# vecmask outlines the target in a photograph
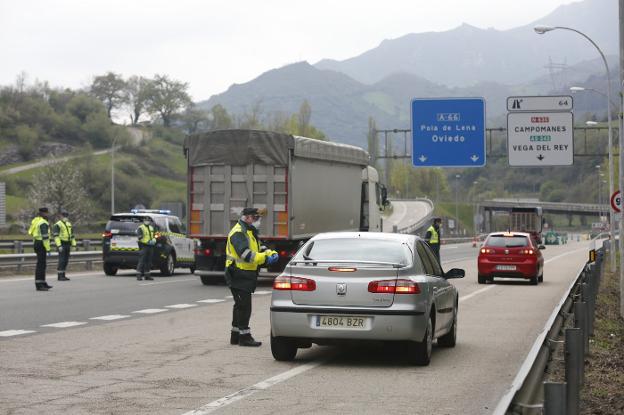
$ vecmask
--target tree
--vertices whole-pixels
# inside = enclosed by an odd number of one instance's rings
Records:
[[[182,115],[181,118],[185,131],[189,134],[193,134],[198,132],[208,130],[209,124],[210,112],[197,108],[194,104],[190,104],[186,109]]]
[[[47,165],[34,175],[32,185],[29,192],[29,200],[34,211],[37,207],[46,206],[50,209],[51,213],[57,213],[63,210],[68,211],[73,222],[78,222],[90,219],[91,214],[93,210],[93,206],[86,190],[86,186],[83,179],[83,174],[76,161],[71,161],[59,162],[54,160],[52,155],[52,163]]]
[[[298,125],[299,129],[298,134],[307,137],[308,135],[308,131],[310,126],[311,112],[311,107],[307,99],[304,99],[299,109],[298,118]]]
[[[225,129],[229,129],[233,128],[234,124],[232,118],[224,107],[218,104],[214,106],[210,109],[211,117],[211,129],[218,130]]]
[[[149,85],[150,81],[146,78],[138,76],[131,76],[126,83],[126,101],[130,108],[130,116],[132,125],[137,125],[140,117],[146,110],[148,102]]]
[[[147,107],[150,112],[158,114],[162,120],[164,127],[170,127],[174,115],[179,111],[192,103],[190,96],[187,92],[189,84],[169,79],[166,75],[156,75],[154,79],[150,81],[147,90],[148,99],[147,100]]]
[[[126,90],[126,84],[121,76],[112,72],[109,72],[104,75],[95,77],[91,87],[91,93],[103,102],[107,110],[108,117],[112,120],[111,114],[112,110],[120,107],[127,101]]]

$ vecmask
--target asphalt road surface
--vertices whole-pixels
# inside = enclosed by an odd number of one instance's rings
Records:
[[[392,202],[393,210],[391,215],[383,220],[383,232],[393,232],[393,226],[397,226],[398,229],[405,228],[417,222],[431,213],[431,205],[425,202],[419,201],[412,201],[406,200],[407,201],[393,200]]]
[[[410,414],[490,414],[509,386],[553,309],[586,260],[590,242],[573,242],[563,246],[549,246],[544,252],[546,259],[544,283],[534,287],[520,281],[481,285],[476,282],[476,249],[469,244],[442,246],[442,258],[446,269],[457,267],[466,269],[466,278],[452,281],[460,291],[458,345],[451,349],[435,347],[430,367],[409,366],[399,350],[386,347],[318,347],[299,351],[295,362],[276,362],[269,351],[269,328],[270,282],[264,282],[255,296],[251,327],[255,337],[265,343],[259,349],[228,345],[232,302],[225,286],[203,286],[198,277],[184,274],[138,282],[131,273],[109,278],[100,273],[70,275],[71,282],[49,281],[55,287],[49,292],[35,292],[32,277],[0,278],[0,414],[177,414],[314,414],[385,413]]]

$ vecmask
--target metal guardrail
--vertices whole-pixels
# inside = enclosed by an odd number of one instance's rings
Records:
[[[418,201],[423,202],[428,204],[430,208],[428,214],[426,215],[418,221],[406,227],[398,229],[397,227],[396,232],[393,228],[393,233],[409,234],[413,234],[417,233],[420,229],[429,224],[434,210],[434,206],[433,202],[429,199],[425,198],[418,198],[414,199],[410,199],[410,201]]]
[[[33,241],[21,241],[0,241],[0,249],[7,250],[13,250],[13,254],[19,254],[24,253],[24,249],[29,248],[33,248]],[[75,250],[79,250],[81,247],[83,251],[90,251],[94,247],[102,245],[102,239],[94,240],[82,239],[84,240],[77,240],[77,245]]]
[[[605,252],[609,249],[610,241],[604,241],[602,247],[596,251],[596,261],[584,264],[577,277],[561,300],[548,320],[544,329],[537,339],[507,393],[500,401],[493,414],[498,415],[524,415],[535,414],[558,415],[575,415],[579,414],[580,390],[583,382],[584,366],[584,358],[589,352],[589,336],[593,334],[596,298],[600,283]],[[547,368],[557,360],[552,357],[557,352],[561,352],[561,347],[564,347],[565,365],[565,383],[547,382],[548,377]],[[575,328],[565,328],[571,325]]]
[[[23,253],[21,254],[10,254],[0,255],[0,268],[4,268],[11,267],[21,271],[24,266],[34,266],[36,263],[36,253]],[[71,253],[70,258],[70,263],[74,264],[79,263],[85,263],[87,270],[92,270],[94,262],[102,262],[102,251],[76,251]],[[58,253],[52,252],[48,258],[48,265],[55,264],[58,262]]]

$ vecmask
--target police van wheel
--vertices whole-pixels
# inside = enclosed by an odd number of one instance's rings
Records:
[[[169,254],[164,262],[160,267],[161,275],[166,276],[170,276],[174,274],[175,270],[175,261],[174,257],[170,254]]]
[[[103,268],[105,275],[110,276],[114,276],[117,274],[118,270],[118,268],[106,263],[104,263]]]

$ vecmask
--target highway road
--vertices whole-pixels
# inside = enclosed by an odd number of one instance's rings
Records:
[[[407,200],[403,201],[399,200],[392,200],[393,211],[391,215],[383,220],[383,232],[392,232],[395,224],[399,230],[412,225],[428,215],[432,214],[432,205],[423,201]]]
[[[156,278],[153,282],[137,281],[131,273],[109,278],[100,273],[70,274],[71,282],[50,281],[54,288],[51,292],[36,292],[31,277],[0,278],[0,414],[203,414],[212,413],[235,414],[349,413],[448,414],[489,414],[506,391],[551,312],[585,261],[591,243],[584,241],[546,248],[545,283],[535,286],[513,281],[478,286],[476,275],[476,249],[467,244],[442,246],[442,258],[446,269],[457,267],[466,269],[466,278],[452,281],[460,291],[458,344],[454,349],[435,348],[430,367],[410,367],[397,349],[376,346],[336,348],[315,346],[298,352],[296,362],[274,362],[269,349],[269,327],[270,281],[263,282],[254,298],[254,310],[251,326],[255,337],[265,343],[258,349],[228,345],[232,301],[225,286],[203,286],[197,277],[187,274]]]

